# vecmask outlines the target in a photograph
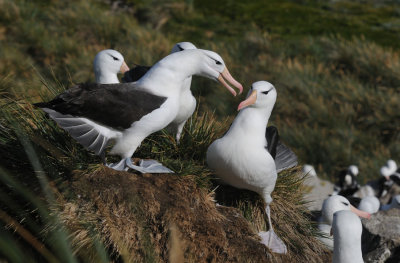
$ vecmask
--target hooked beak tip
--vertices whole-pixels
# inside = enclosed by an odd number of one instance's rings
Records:
[[[120,68],[120,72],[123,74],[128,71],[130,70],[125,61],[124,61]]]

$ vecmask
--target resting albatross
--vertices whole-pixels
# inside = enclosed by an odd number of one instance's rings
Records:
[[[125,62],[123,56],[118,51],[110,49],[106,49],[108,50],[103,50],[98,53],[95,57],[93,64],[96,82],[100,84],[107,84],[120,83],[116,74],[120,73],[124,74],[125,72],[129,71],[129,68]]]
[[[334,240],[333,263],[363,263],[362,253],[361,246],[362,226],[361,221],[358,216],[350,211],[343,210],[336,212],[333,216],[332,231]]]
[[[129,167],[144,172],[155,172],[152,170],[148,171],[144,168],[133,165],[131,158],[136,149],[147,136],[166,127],[176,116],[179,106],[179,99],[184,80],[193,75],[200,75],[215,80],[219,80],[232,94],[236,95],[235,90],[227,84],[225,79],[241,91],[243,87],[233,79],[220,56],[216,53],[211,51],[197,49],[195,50],[187,50],[171,54],[158,62],[137,82],[120,84],[83,84],[77,85],[62,93],[49,102],[34,104],[43,110],[75,139],[85,147],[100,155],[110,140],[114,140],[115,144],[109,153],[121,156],[122,160],[110,167],[119,170],[124,170]]]
[[[328,249],[333,250],[334,246],[333,240],[330,237],[329,238],[334,214],[338,211],[344,210],[348,210],[356,214],[357,216],[365,218],[370,218],[370,214],[368,212],[362,211],[358,209],[351,205],[348,199],[342,196],[338,195],[334,195],[324,200],[322,208],[322,216],[319,221],[318,227],[321,232],[325,234],[325,237],[320,237],[318,238]]]
[[[274,128],[266,127],[276,100],[277,92],[273,85],[265,81],[258,81],[253,84],[249,92],[247,99],[240,103],[238,109],[240,111],[227,132],[223,137],[213,142],[207,150],[207,164],[215,171],[217,176],[225,183],[241,189],[247,189],[256,192],[261,195],[266,203],[266,213],[268,217],[270,230],[267,232],[259,232],[262,242],[274,252],[281,253],[286,253],[287,250],[285,245],[274,232],[271,224],[270,211],[269,205],[272,201],[271,193],[274,189],[277,177],[277,168],[282,169],[291,167],[297,165],[297,157],[286,147],[282,144],[278,142],[277,130]]]
[[[183,85],[180,96],[178,114],[168,127],[173,131],[176,131],[176,139],[177,143],[179,143],[183,128],[187,120],[191,117],[195,110],[196,106],[196,100],[192,93],[190,89],[192,77],[188,77],[183,83]],[[125,73],[123,79],[124,82],[132,82],[136,81],[142,77],[150,68],[150,67],[136,65],[135,67]],[[180,42],[175,44],[171,51],[171,54],[177,52],[190,49],[196,49],[195,45],[189,42]]]

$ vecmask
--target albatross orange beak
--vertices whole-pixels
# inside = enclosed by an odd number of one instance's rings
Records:
[[[243,90],[243,86],[237,81],[233,78],[226,67],[225,67],[222,73],[219,75],[218,80],[221,84],[223,84],[235,97],[236,95],[236,91],[225,81],[227,81],[234,86],[239,90],[239,94],[241,94]]]
[[[351,205],[350,206],[350,210],[354,213],[360,217],[369,219],[371,216],[371,214],[367,212],[363,211],[360,210]]]
[[[121,66],[120,68],[120,72],[123,74],[128,71],[129,71],[129,68],[125,62],[126,61],[124,61]]]
[[[257,98],[257,92],[258,91],[254,90],[253,91],[248,98],[240,103],[237,110],[239,111],[240,110],[245,107],[246,107],[255,103]]]

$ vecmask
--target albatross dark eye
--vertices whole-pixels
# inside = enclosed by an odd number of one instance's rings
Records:
[[[270,90],[266,91],[263,91],[262,93],[267,95],[268,94]]]
[[[347,206],[350,204],[343,202],[341,203]]]
[[[217,66],[218,65],[222,65],[223,64],[219,61],[216,61]]]
[[[115,61],[119,61],[119,59],[118,58],[113,56],[110,54],[109,54],[113,59]]]

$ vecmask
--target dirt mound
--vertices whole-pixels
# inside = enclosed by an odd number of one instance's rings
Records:
[[[91,253],[95,259],[97,251],[93,245],[93,237],[98,238],[107,248],[112,256],[112,261],[119,262],[284,262],[290,262],[289,257],[271,254],[266,247],[261,244],[255,230],[236,208],[217,205],[214,200],[214,194],[197,186],[193,176],[180,176],[164,174],[160,175],[139,175],[127,172],[120,172],[103,167],[89,174],[75,174],[68,200],[64,200],[64,207],[61,216],[64,222],[73,233],[73,243],[78,255]]]

